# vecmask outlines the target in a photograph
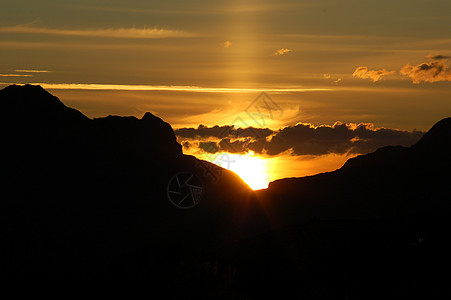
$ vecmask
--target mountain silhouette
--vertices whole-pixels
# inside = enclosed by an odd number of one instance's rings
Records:
[[[210,163],[183,154],[170,125],[148,112],[142,118],[113,116],[91,119],[64,104],[39,86],[12,86],[0,90],[2,151],[0,186],[2,196],[0,202],[0,278],[5,279],[32,280],[43,279],[140,279],[186,296],[247,299],[290,296],[307,299],[379,299],[388,295],[398,298],[438,297],[450,278],[439,270],[450,268],[448,237],[450,228],[450,183],[451,118],[443,119],[431,128],[418,143],[410,147],[390,146],[348,160],[343,167],[335,171],[301,178],[288,178],[271,182],[268,189],[254,192],[235,174]],[[168,190],[179,190],[182,195],[191,188],[182,184],[186,178],[197,178],[203,197],[194,207],[181,209],[171,203]]]
[[[335,171],[302,178],[281,179],[270,183],[268,189],[259,192],[259,196],[270,211],[274,212],[280,222],[285,224],[298,222],[300,218],[311,219],[316,217],[321,218],[330,218],[417,217],[421,215],[442,213],[451,209],[451,204],[448,200],[450,195],[447,182],[450,182],[451,152],[451,118],[446,118],[434,125],[417,143],[410,147],[394,146],[383,147],[372,153],[358,156],[347,161],[344,166]],[[285,207],[291,207],[288,212]]]
[[[2,275],[10,277],[61,277],[77,278],[89,276],[94,278],[143,277],[143,272],[149,272],[149,265],[161,271],[161,263],[176,263],[193,253],[218,247],[229,242],[265,229],[265,221],[250,189],[236,174],[207,162],[183,154],[170,125],[150,113],[146,113],[142,118],[110,116],[103,118],[89,119],[77,110],[68,107],[39,86],[14,86],[0,90],[0,105],[2,109],[1,130],[3,138],[1,188],[3,197],[0,204],[5,241],[2,245]],[[181,210],[168,201],[167,189],[169,181],[180,172],[196,175],[201,181],[204,197],[194,208]],[[144,253],[142,259],[134,256],[135,252]],[[129,268],[127,272],[120,268]]]
[[[416,299],[425,298],[437,298],[447,293],[444,287],[450,276],[441,272],[451,266],[451,245],[447,238],[451,229],[451,189],[451,118],[445,118],[436,124],[412,147],[390,146],[381,148],[374,152],[350,159],[338,170],[308,177],[280,179],[270,183],[267,190],[258,191],[258,199],[269,215],[275,234],[284,246],[278,246],[271,255],[284,262],[286,270],[291,267],[293,271],[279,281],[279,285],[308,299],[379,299],[387,297]],[[252,257],[248,252],[242,255],[249,261]],[[271,245],[271,238],[267,237],[264,242]],[[298,288],[290,289],[295,284]]]

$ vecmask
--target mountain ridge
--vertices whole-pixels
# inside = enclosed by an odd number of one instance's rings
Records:
[[[300,219],[306,220],[317,217],[323,218],[378,217],[413,217],[421,215],[449,212],[451,208],[450,204],[445,200],[449,195],[446,188],[446,181],[450,179],[450,175],[448,171],[451,166],[451,160],[449,154],[451,150],[451,118],[445,118],[432,127],[418,142],[410,147],[394,146],[383,147],[373,152],[350,159],[340,168],[333,171],[306,177],[281,179],[270,183],[267,190],[258,192],[259,197],[271,210],[279,211],[279,224],[296,223],[296,215],[304,217]],[[284,211],[283,206],[290,206],[295,212],[290,212],[291,217]],[[332,199],[339,199],[338,203]]]
[[[26,85],[8,87],[0,91],[0,105],[3,117],[0,121],[0,131],[4,141],[0,178],[2,197],[0,202],[2,229],[15,228],[2,232],[7,242],[0,247],[0,253],[12,251],[7,246],[16,243],[17,254],[10,257],[4,256],[0,262],[6,267],[0,273],[15,276],[31,276],[46,264],[49,269],[63,273],[69,277],[76,277],[90,270],[100,276],[121,276],[119,269],[109,270],[101,262],[111,266],[115,260],[132,269],[133,276],[142,276],[139,261],[132,263],[127,262],[133,249],[147,249],[153,263],[160,266],[159,260],[166,261],[164,252],[173,253],[176,259],[200,251],[220,246],[233,240],[247,236],[265,228],[264,221],[250,189],[236,174],[193,157],[184,155],[170,125],[148,112],[141,118],[112,116],[90,119],[74,109],[66,107],[63,103],[40,87]],[[176,207],[168,200],[168,182],[181,172],[195,175],[200,179],[204,198],[194,207],[185,211]],[[40,261],[25,259],[21,254],[23,249],[30,249]],[[34,239],[47,244],[43,249],[33,243]],[[173,252],[178,248],[187,249],[184,253]],[[99,249],[103,249],[106,261],[100,256]],[[61,265],[53,259],[53,255],[63,261]],[[17,270],[28,270],[20,275]],[[54,273],[50,272],[45,275],[52,277]],[[51,247],[59,250],[57,255]]]
[[[244,299],[280,297],[282,291],[307,299],[378,299],[391,295],[412,298],[419,295],[430,296],[438,291],[436,285],[427,284],[428,280],[449,282],[435,267],[450,268],[448,237],[450,228],[450,157],[449,152],[450,118],[440,121],[415,145],[408,148],[391,146],[349,160],[339,170],[307,177],[277,180],[266,189],[254,192],[235,174],[218,166],[183,154],[170,124],[147,112],[142,118],[110,116],[93,120],[68,107],[40,87],[16,86],[0,90],[0,133],[3,139],[0,174],[0,278],[24,280],[62,279],[115,280],[139,279],[169,290],[204,298],[233,298]],[[178,209],[168,198],[169,183],[179,174],[193,174],[201,180],[204,194],[200,202],[191,209]]]

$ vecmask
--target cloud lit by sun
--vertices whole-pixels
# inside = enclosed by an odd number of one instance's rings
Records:
[[[285,54],[293,51],[292,49],[283,48],[276,50],[276,52],[272,55],[278,56],[283,55]]]
[[[174,128],[185,153],[210,161],[206,156],[227,152],[233,163],[223,166],[237,173],[254,188],[264,186],[269,174],[269,181],[292,176],[303,176],[334,169],[344,163],[345,155],[364,154],[386,145],[412,145],[422,132],[451,111],[451,41],[449,37],[451,1],[444,1],[434,6],[428,1],[396,1],[402,3],[391,7],[391,14],[375,4],[352,0],[337,5],[320,1],[266,0],[194,1],[160,1],[111,1],[105,6],[93,1],[78,1],[76,5],[63,1],[40,1],[11,1],[4,7],[0,27],[0,53],[6,59],[0,67],[0,89],[11,84],[23,85],[28,84],[39,85],[92,119],[112,115],[141,117],[147,112],[152,112]],[[206,153],[200,145],[216,145],[214,153]],[[31,6],[33,14],[23,15]],[[268,97],[261,97],[263,91]]]
[[[222,47],[225,48],[229,48],[232,44],[232,42],[228,40],[222,43],[221,44]]]

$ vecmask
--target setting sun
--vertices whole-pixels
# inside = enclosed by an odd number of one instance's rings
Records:
[[[267,188],[270,180],[268,172],[267,162],[265,159],[255,156],[254,151],[250,151],[246,154],[233,154],[225,152],[219,152],[212,156],[210,155],[200,155],[200,158],[208,160],[224,168],[232,171],[242,178],[253,190],[263,189]]]
[[[0,278],[58,280],[141,280],[170,291],[177,299],[187,295],[208,298],[316,298],[327,299],[408,298],[419,295],[427,299],[449,292],[441,269],[449,269],[451,248],[446,242],[451,226],[451,47],[451,0],[345,0],[176,0],[172,1],[0,0],[0,129],[2,140],[0,254]]]
[[[266,161],[258,157],[254,156],[254,152],[250,151],[246,155],[234,154],[230,154],[230,166],[227,168],[240,176],[253,190],[263,189],[268,187],[269,179],[267,172]]]

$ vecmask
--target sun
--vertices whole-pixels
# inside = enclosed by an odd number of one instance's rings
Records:
[[[191,154],[194,155],[200,159],[209,161],[221,167],[229,170],[237,174],[251,189],[256,190],[267,188],[270,180],[268,159],[264,159],[256,155],[252,150],[245,154],[234,154],[226,152],[217,152],[213,154],[207,153],[195,153]]]
[[[265,160],[255,156],[254,152],[250,151],[246,155],[237,154],[233,154],[227,153],[229,162],[227,165],[222,164],[221,166],[230,170],[234,172],[239,176],[254,190],[263,189],[268,187],[269,177],[267,172],[267,168]]]

